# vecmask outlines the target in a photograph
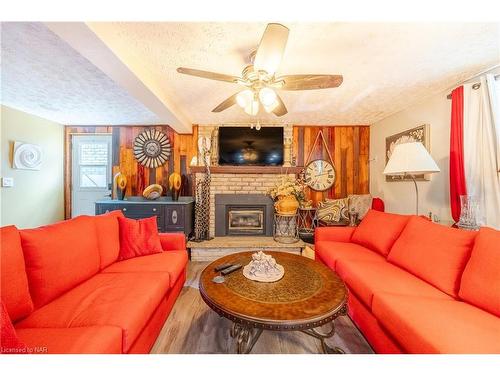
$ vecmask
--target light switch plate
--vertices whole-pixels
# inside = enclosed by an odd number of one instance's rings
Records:
[[[3,177],[2,180],[2,187],[13,187],[14,185],[14,179],[11,177]]]

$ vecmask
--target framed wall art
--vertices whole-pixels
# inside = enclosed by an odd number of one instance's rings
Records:
[[[424,124],[414,128],[386,137],[385,162],[386,165],[396,145],[402,143],[415,142],[415,141],[423,143],[426,149],[430,152],[430,124]],[[410,176],[406,176],[403,178],[400,176],[390,176],[386,175],[386,181],[390,182],[405,181],[410,181],[412,180]],[[415,176],[415,180],[420,181],[430,181],[430,175],[421,174]]]
[[[38,145],[20,142],[14,142],[13,155],[12,166],[14,169],[35,170],[41,170],[42,159],[43,155],[41,147]]]

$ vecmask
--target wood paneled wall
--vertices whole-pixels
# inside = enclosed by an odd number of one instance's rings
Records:
[[[126,195],[141,195],[144,188],[153,183],[158,183],[164,187],[164,194],[168,194],[168,177],[173,171],[185,176],[182,195],[191,195],[191,181],[189,175],[189,164],[193,156],[197,156],[197,126],[193,125],[193,134],[179,134],[167,125],[160,125],[156,126],[86,126],[73,127],[69,126],[65,128],[65,215],[68,219],[71,215],[71,135],[76,134],[112,134],[112,175],[122,171],[128,178]],[[139,164],[136,160],[133,153],[133,143],[136,136],[146,129],[153,127],[165,133],[169,137],[172,148],[172,153],[166,164],[157,168],[147,168]]]
[[[294,126],[293,133],[293,153],[296,159],[297,166],[304,166],[311,151],[314,142],[320,130],[322,130],[331,155],[333,159],[336,175],[336,179],[333,187],[327,191],[325,195],[330,198],[341,198],[345,197],[349,194],[369,194],[369,126]],[[310,161],[321,158],[328,160],[328,155],[320,139],[311,155]]]
[[[193,156],[197,155],[198,126],[193,124],[193,134],[178,134],[171,128],[165,125],[153,126],[164,132],[169,136],[173,152],[169,160],[164,166],[154,169],[145,168],[136,162],[133,153],[133,139],[149,126],[91,126],[65,127],[65,214],[67,219],[71,214],[71,134],[82,134],[105,133],[112,134],[113,142],[113,175],[119,171],[126,174],[128,179],[127,190],[127,195],[141,195],[144,188],[150,184],[157,183],[161,184],[168,195],[168,177],[173,171],[187,175],[183,188],[183,195],[192,195],[192,183],[189,173],[189,164]],[[340,198],[345,197],[349,194],[364,194],[369,193],[369,126],[293,126],[293,152],[297,166],[304,166],[317,135],[322,130],[333,160],[336,172],[336,180],[334,186],[322,195],[311,198],[317,200],[325,197],[334,198]],[[310,161],[321,158],[328,160],[328,155],[320,141],[311,156]]]

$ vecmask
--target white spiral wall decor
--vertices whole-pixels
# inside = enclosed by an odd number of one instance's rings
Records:
[[[42,150],[40,146],[34,144],[30,144],[21,142],[14,142],[13,168],[17,169],[34,170],[41,170],[42,154]]]

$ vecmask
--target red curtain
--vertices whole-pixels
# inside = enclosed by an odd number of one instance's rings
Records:
[[[463,85],[452,91],[451,129],[450,142],[450,199],[452,218],[457,222],[460,216],[460,195],[466,195],[466,188],[464,168],[463,137]]]

